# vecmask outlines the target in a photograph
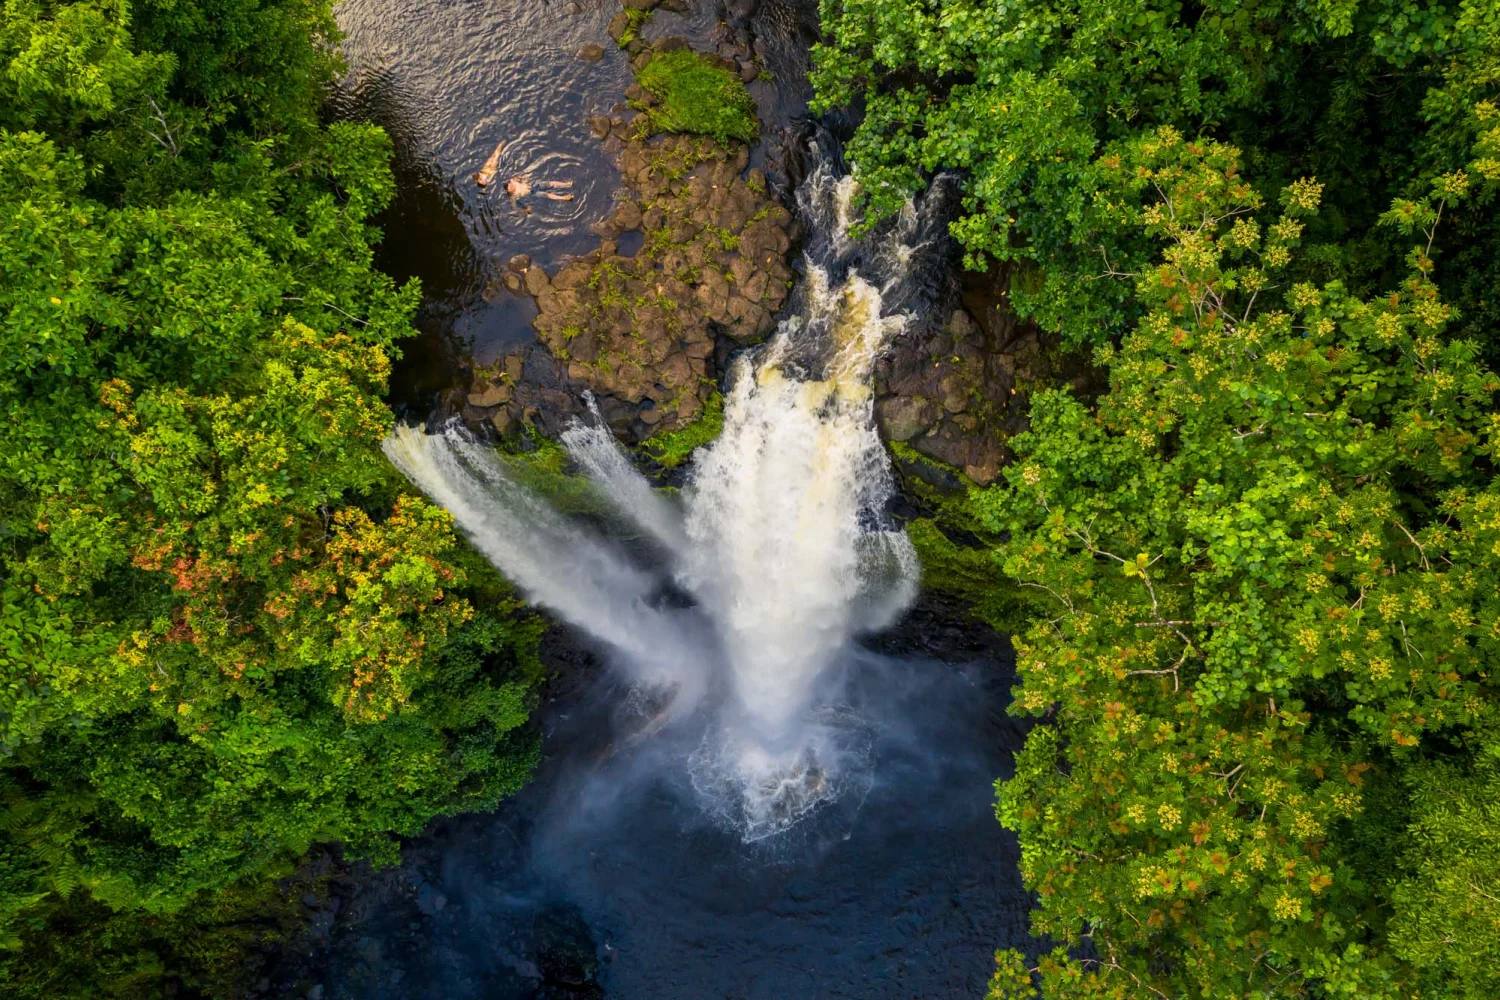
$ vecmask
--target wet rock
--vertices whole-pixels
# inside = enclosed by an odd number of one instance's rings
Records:
[[[589,283],[593,271],[584,261],[577,261],[561,268],[554,277],[551,282],[553,289],[560,291],[577,289]]]
[[[726,19],[732,26],[743,27],[748,24],[758,6],[758,0],[727,0],[725,7]]]
[[[923,433],[936,422],[941,413],[941,408],[932,401],[921,397],[907,396],[890,396],[878,402],[876,408],[877,423],[883,436],[892,441],[905,442]]]
[[[514,255],[507,261],[507,266],[511,271],[519,274],[524,272],[532,265],[532,258],[527,254],[522,253]]]
[[[741,178],[749,154],[745,146],[723,147],[699,137],[669,136],[647,142],[632,140],[621,149],[620,168],[628,196],[619,200],[609,217],[593,226],[602,241],[598,249],[562,267],[548,279],[526,270],[526,288],[535,296],[539,313],[534,323],[541,345],[557,361],[555,391],[580,397],[584,388],[593,393],[611,426],[630,439],[681,427],[701,413],[716,371],[715,335],[749,343],[769,333],[792,278],[785,256],[791,245],[789,212],[770,198],[762,173]],[[618,234],[641,231],[628,257],[619,255]],[[577,408],[562,398],[548,402],[537,396],[536,404]],[[517,387],[516,402],[533,404]],[[526,380],[534,378],[528,361]]]
[[[419,888],[417,896],[417,907],[425,916],[434,916],[447,907],[447,899],[445,895],[429,884],[423,883]]]
[[[689,44],[685,38],[678,36],[667,36],[652,42],[652,50],[656,55],[689,48]]]
[[[480,382],[467,394],[467,401],[469,405],[480,408],[487,408],[497,406],[509,401],[514,393],[511,386],[503,382],[486,383]]]
[[[978,387],[971,386],[972,379],[962,370],[947,372],[940,381],[938,387],[938,394],[944,410],[952,414],[962,413],[968,406],[970,389]]]
[[[629,20],[626,14],[622,12],[616,15],[609,23],[607,30],[611,38],[618,43],[624,36],[629,27]]]
[[[659,5],[659,0],[623,0],[623,7],[628,10],[650,11]]]
[[[642,224],[642,213],[639,204],[632,200],[625,200],[618,204],[610,219],[611,226],[619,232],[626,232],[635,230],[640,228]]]
[[[575,55],[579,60],[588,63],[596,63],[603,59],[605,54],[605,50],[603,46],[596,43],[587,43],[576,50]]]
[[[532,265],[525,270],[524,277],[525,287],[528,294],[538,296],[550,288],[550,281],[542,268],[536,265]]]
[[[589,117],[588,122],[591,134],[595,139],[602,140],[609,135],[613,124],[608,116],[599,115]]]
[[[876,416],[882,434],[889,440],[906,442],[921,455],[951,467],[981,486],[993,481],[1010,456],[1005,442],[1027,427],[1025,394],[1017,388],[1048,377],[1049,369],[1035,328],[1017,326],[1012,317],[989,304],[984,308],[992,322],[988,327],[977,323],[965,309],[955,309],[941,328],[899,340],[876,368]],[[921,469],[912,472],[930,478]]]

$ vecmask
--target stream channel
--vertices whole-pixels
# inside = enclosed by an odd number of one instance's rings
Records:
[[[730,629],[690,645],[681,635],[685,661],[722,655],[730,667],[705,675],[695,700],[744,698],[747,675],[768,661],[806,690],[769,711],[739,713],[738,723],[782,722],[817,704],[818,731],[840,729],[834,750],[806,745],[744,785],[795,784],[814,806],[777,820],[785,804],[773,793],[770,832],[745,824],[738,793],[704,792],[703,749],[730,746],[715,725],[728,728],[729,709],[656,726],[667,715],[650,697],[666,689],[668,702],[691,685],[679,677],[667,688],[623,664],[620,650],[600,640],[587,607],[569,614],[567,594],[542,602],[562,618],[543,641],[554,677],[537,714],[545,758],[533,783],[494,813],[438,822],[404,846],[402,865],[377,872],[327,861],[331,892],[316,908],[310,929],[272,961],[257,993],[315,1000],[891,998],[891,1000],[982,996],[995,948],[1034,948],[1025,931],[1030,900],[1018,876],[1015,838],[995,822],[993,782],[1008,773],[1023,736],[1019,722],[1005,716],[1013,659],[1002,637],[965,619],[961,611],[928,594],[915,595],[915,576],[887,620],[854,613],[840,642],[801,660],[795,649],[772,661]],[[395,394],[409,408],[429,405],[467,356],[480,362],[532,341],[530,299],[498,291],[494,278],[512,255],[524,253],[549,270],[598,243],[589,225],[608,214],[619,177],[586,119],[610,112],[633,77],[605,26],[619,11],[617,0],[347,0],[337,10],[350,70],[336,112],[374,120],[390,131],[397,148],[398,200],[384,218],[383,266],[398,278],[420,277],[426,297]],[[803,399],[822,392],[808,412],[818,421],[840,405],[861,418],[872,445],[850,458],[847,520],[857,538],[833,537],[823,547],[858,557],[874,535],[908,546],[895,527],[870,528],[889,496],[889,469],[868,425],[868,367],[880,341],[861,347],[857,378],[843,361],[850,335],[849,302],[873,303],[860,319],[867,333],[881,329],[881,298],[899,282],[866,284],[854,273],[877,269],[838,229],[786,309],[808,316],[775,365],[766,360],[737,403],[732,395],[725,435],[797,443],[774,415],[755,417],[774,387]],[[685,14],[658,9],[645,32],[686,37],[695,48],[712,51],[726,23],[749,29],[768,78],[751,83],[765,136],[751,157],[772,172],[783,127],[805,113],[807,47],[816,38],[815,13],[799,0],[699,0]],[[443,482],[423,449],[438,449],[440,438],[415,436],[409,453],[391,455],[480,542],[487,531],[503,550],[507,526],[473,513],[485,503],[471,463],[457,453],[474,446],[455,436],[448,475],[473,482]],[[501,177],[529,171],[535,178],[568,178],[576,196],[522,216],[470,177],[502,140]],[[727,561],[756,546],[740,524],[698,514]],[[797,640],[796,604],[774,593],[748,596],[766,602],[772,636]],[[746,585],[746,574],[705,584],[692,642],[712,632],[714,596]],[[784,461],[748,466],[724,443],[716,452],[725,476],[788,475]],[[799,190],[801,216],[838,208],[832,179],[811,196]],[[769,497],[800,512],[796,482]],[[613,441],[584,442],[608,463]],[[666,607],[661,623],[698,613]],[[582,46],[603,45],[599,59],[579,58]],[[748,598],[729,592],[724,618]],[[829,492],[821,483],[804,484],[808,498]],[[809,348],[824,312],[825,341]],[[774,534],[778,509],[760,512]],[[572,557],[561,528],[558,558]]]

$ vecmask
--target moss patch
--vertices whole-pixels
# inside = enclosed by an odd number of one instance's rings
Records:
[[[708,135],[723,143],[735,139],[751,144],[757,139],[759,127],[750,95],[739,76],[687,48],[655,55],[638,73],[639,84],[657,99],[659,104],[644,110],[653,133],[662,131]]]
[[[624,48],[637,38],[644,25],[651,17],[653,11],[628,8],[623,11],[625,18],[625,28],[617,41],[619,47]]]
[[[724,415],[724,402],[722,394],[715,392],[705,403],[701,415],[693,422],[678,430],[654,435],[641,445],[649,456],[662,465],[669,468],[676,467],[686,460],[696,449],[715,440],[722,430]]]
[[[529,427],[526,432],[531,447],[529,451],[509,450],[502,452],[503,459],[518,482],[547,501],[553,508],[565,514],[584,515],[601,515],[610,512],[610,506],[590,480],[573,468],[571,458],[562,443],[545,437]]]

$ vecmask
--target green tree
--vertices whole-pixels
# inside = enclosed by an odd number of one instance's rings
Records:
[[[320,105],[336,67],[329,4],[246,0],[50,3],[7,0],[0,15],[0,750],[0,946],[0,975],[24,996],[148,995],[198,951],[173,937],[275,903],[268,885],[315,843],[337,842],[353,855],[390,859],[397,835],[415,834],[434,816],[491,807],[529,776],[536,748],[522,729],[538,669],[536,631],[496,574],[455,538],[449,516],[405,491],[377,447],[393,419],[381,397],[419,295],[373,269],[371,217],[392,197],[388,139],[372,125],[319,123]],[[58,979],[59,936],[92,934],[103,935],[72,950],[93,956],[99,978]]]
[[[1407,248],[1408,278],[1386,295],[1362,299],[1340,282],[1293,282],[1294,253],[1323,191],[1309,179],[1287,185],[1275,213],[1239,174],[1237,149],[1162,128],[1118,147],[1098,163],[1101,188],[1119,219],[1159,248],[1153,264],[1128,277],[1143,316],[1120,343],[1096,349],[1110,388],[1092,407],[1063,390],[1038,393],[1004,485],[973,494],[973,513],[1002,542],[995,555],[1005,574],[1035,595],[1034,616],[1016,640],[1019,676],[1014,711],[1046,717],[1030,734],[1013,780],[999,784],[999,819],[1021,836],[1023,877],[1040,899],[1033,927],[1060,944],[1038,967],[1047,997],[1494,997],[1500,983],[1489,955],[1500,936],[1500,882],[1492,831],[1499,732],[1491,675],[1500,645],[1500,486],[1494,475],[1500,440],[1500,379],[1479,361],[1479,344],[1446,333],[1455,316],[1434,281],[1441,215],[1474,196],[1467,172],[1438,177],[1426,198],[1394,203],[1381,229]],[[1005,957],[991,996],[1030,996],[1031,979],[1016,955]]]
[[[1379,211],[1395,197],[1418,198],[1434,178],[1464,166],[1483,123],[1473,113],[1500,83],[1500,10],[1492,0],[1443,0],[1419,4],[1395,0],[1216,0],[1188,6],[1169,0],[1088,3],[1075,0],[823,0],[822,22],[829,41],[817,49],[818,108],[831,108],[862,98],[866,114],[847,150],[860,172],[867,203],[877,212],[891,212],[937,168],[958,168],[967,176],[962,213],[952,226],[973,267],[999,261],[1017,271],[1009,291],[1016,308],[1072,344],[1092,346],[1120,336],[1141,314],[1128,284],[1107,280],[1110,273],[1131,273],[1150,263],[1152,247],[1137,231],[1117,224],[1107,157],[1114,146],[1162,124],[1236,145],[1266,194],[1305,174],[1325,179],[1324,210],[1308,232],[1310,246],[1297,265],[1305,280],[1340,280],[1361,295],[1372,295],[1400,280],[1404,265],[1370,230]],[[1489,195],[1452,220],[1446,235],[1453,266],[1440,278],[1468,336],[1479,337],[1500,323],[1494,294],[1500,237],[1487,206]]]

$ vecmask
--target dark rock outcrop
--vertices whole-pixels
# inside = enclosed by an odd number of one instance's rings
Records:
[[[764,174],[748,167],[749,150],[741,144],[726,148],[704,137],[668,136],[646,141],[633,137],[631,121],[618,116],[590,124],[617,146],[624,189],[609,217],[595,226],[601,246],[549,275],[539,266],[517,257],[510,262],[517,286],[536,299],[539,345],[476,370],[462,410],[470,424],[489,423],[501,436],[512,436],[529,423],[551,432],[580,410],[584,389],[593,394],[602,415],[623,439],[639,441],[657,432],[679,428],[696,419],[717,382],[716,340],[750,344],[770,333],[793,280],[785,259],[793,241],[791,213],[769,195]],[[641,247],[632,257],[618,253],[618,241],[625,233],[640,233]]]
[[[991,483],[1010,456],[1006,441],[1026,428],[1027,389],[1052,375],[1041,340],[1033,326],[1017,324],[1007,310],[983,303],[979,312],[989,322],[981,327],[964,308],[954,309],[946,323],[928,333],[900,338],[878,365],[876,414],[881,433],[888,440],[904,443],[922,455],[955,468],[978,485]]]

